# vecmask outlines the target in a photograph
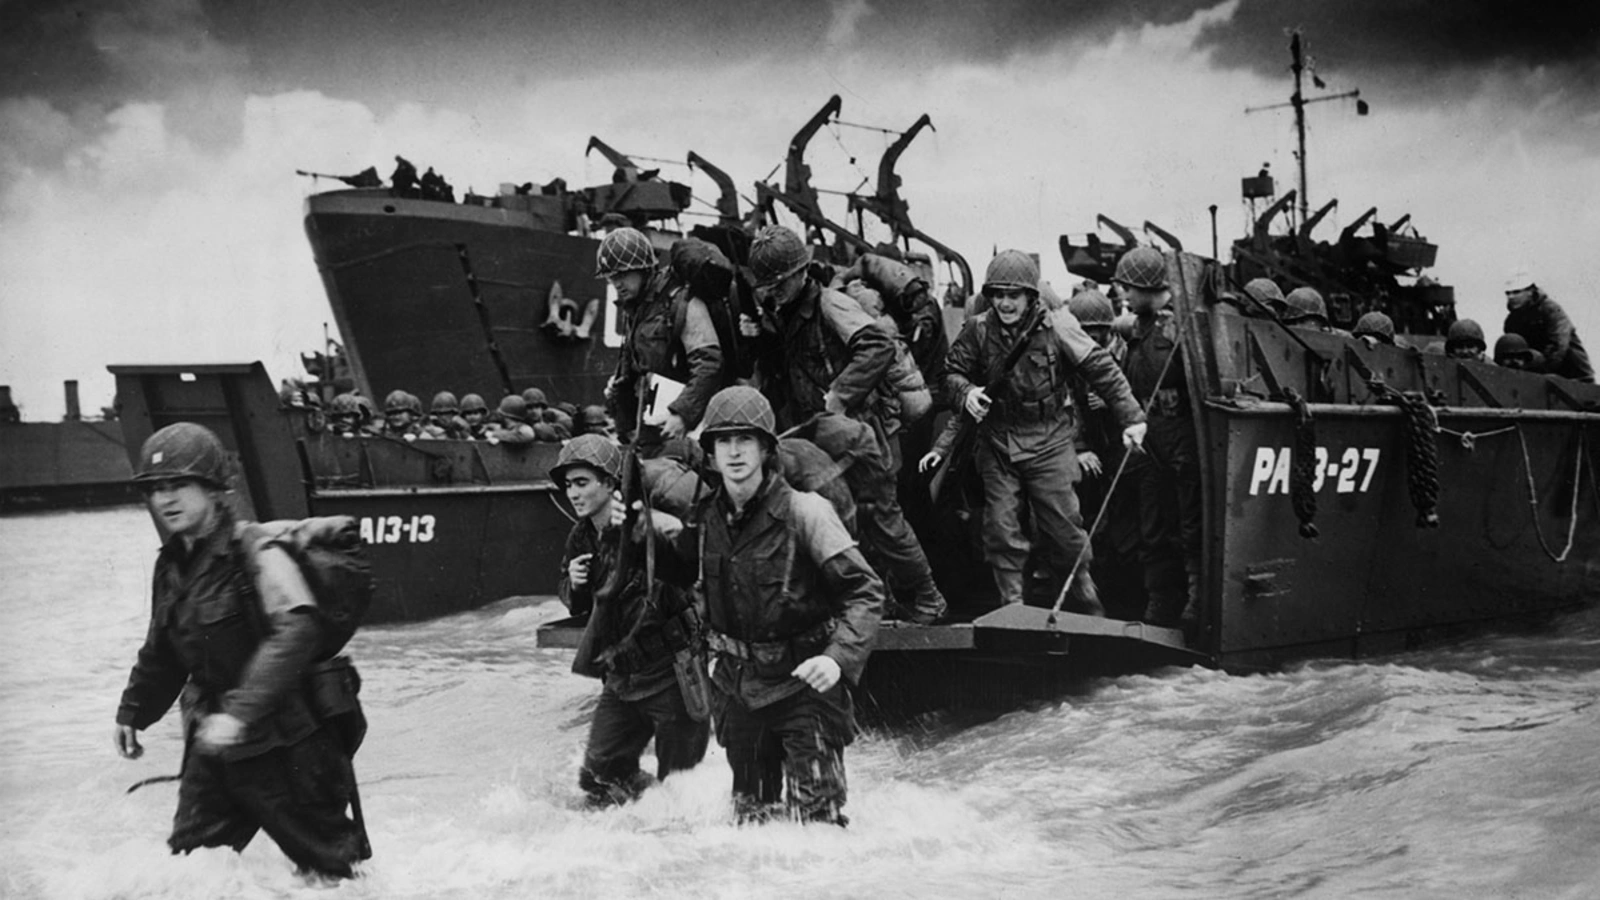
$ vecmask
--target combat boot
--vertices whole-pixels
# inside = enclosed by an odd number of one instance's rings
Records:
[[[1087,568],[1083,568],[1077,574],[1063,606],[1067,611],[1095,617],[1106,617],[1105,609],[1099,598],[1096,584]]]
[[[1002,569],[996,567],[993,571],[994,582],[999,595],[1000,605],[1022,604],[1024,600],[1023,588],[1024,584],[1024,574],[1022,570]]]
[[[916,589],[914,605],[907,618],[914,624],[927,626],[939,623],[946,618],[948,607],[946,600],[930,577]]]

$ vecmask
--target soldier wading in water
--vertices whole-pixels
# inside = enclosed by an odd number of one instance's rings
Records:
[[[843,680],[859,681],[879,625],[884,588],[843,526],[831,504],[816,494],[793,490],[779,472],[774,415],[768,401],[754,388],[739,386],[722,389],[708,404],[701,441],[721,481],[698,506],[691,526],[657,512],[656,529],[673,540],[681,557],[698,562],[712,666],[715,730],[732,766],[735,804],[741,821],[760,821],[782,807],[796,820],[845,824],[846,779],[842,752],[855,735],[852,699]]]
[[[337,878],[352,877],[352,863],[371,857],[364,827],[345,813],[356,792],[350,752],[332,726],[319,720],[308,688],[307,671],[324,642],[324,625],[315,599],[296,561],[280,546],[251,539],[251,528],[238,528],[225,498],[230,472],[228,456],[216,436],[202,426],[185,422],[161,428],[144,443],[134,481],[144,490],[150,510],[170,536],[155,562],[151,624],[117,711],[114,744],[123,757],[136,760],[144,753],[137,733],[158,721],[182,693],[185,745],[176,816],[168,843],[174,853],[227,845],[239,852],[263,829],[303,872]]]
[[[657,576],[655,585],[648,584],[644,566],[631,566],[635,571],[618,572],[623,503],[616,495],[622,472],[622,451],[608,437],[586,433],[564,444],[550,480],[563,486],[578,518],[568,537],[558,595],[574,615],[590,615],[573,667],[576,673],[604,678],[604,686],[592,720],[579,783],[597,806],[631,800],[653,782],[640,768],[640,754],[653,737],[655,743],[659,778],[694,766],[702,760],[709,740],[709,726],[691,715],[675,667],[675,656],[692,638],[692,618],[683,615],[691,604],[687,579],[680,583]],[[609,582],[617,585],[615,590],[595,600]]]

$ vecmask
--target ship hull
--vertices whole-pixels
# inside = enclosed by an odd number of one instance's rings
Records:
[[[382,190],[319,193],[306,199],[305,228],[358,387],[368,396],[380,399],[393,389],[405,389],[426,399],[439,390],[483,395],[492,405],[503,395],[538,386],[551,398],[583,405],[601,402],[606,378],[613,372],[620,338],[603,282],[594,278],[595,240],[554,230],[526,211],[395,197]],[[593,300],[601,304],[600,316],[588,339],[565,338],[546,328],[553,296],[568,298],[580,311]]]
[[[140,499],[131,482],[132,468],[123,444],[122,428],[118,422],[61,421],[0,425],[0,514],[133,503]]]

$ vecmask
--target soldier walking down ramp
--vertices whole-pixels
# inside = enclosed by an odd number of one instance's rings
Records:
[[[1135,395],[1149,404],[1149,433],[1145,444],[1150,463],[1138,469],[1130,487],[1137,496],[1146,590],[1149,600],[1143,619],[1168,628],[1196,615],[1200,573],[1201,535],[1201,491],[1196,430],[1190,412],[1177,319],[1171,310],[1166,261],[1159,249],[1135,246],[1120,258],[1114,277],[1136,318],[1124,367]]]
[[[144,490],[150,510],[170,536],[155,563],[152,619],[116,714],[115,745],[122,757],[136,759],[144,753],[137,733],[158,721],[182,694],[185,751],[170,847],[175,854],[224,845],[240,851],[263,829],[303,872],[336,878],[352,877],[352,863],[371,857],[364,826],[346,814],[356,788],[347,739],[320,716],[307,679],[317,653],[325,647],[325,624],[307,581],[289,553],[269,541],[256,541],[249,528],[238,529],[225,497],[232,467],[218,438],[204,427],[185,422],[161,428],[144,443],[135,482]]]
[[[1066,596],[1073,611],[1099,616],[1104,613],[1089,567],[1088,541],[1074,488],[1080,471],[1074,447],[1076,420],[1071,395],[1073,376],[1079,374],[1114,413],[1125,442],[1136,445],[1143,438],[1144,419],[1124,377],[1111,356],[1084,331],[1068,309],[1047,310],[1039,299],[1039,270],[1032,257],[1015,249],[999,253],[987,268],[983,290],[990,307],[966,322],[947,356],[946,392],[978,429],[976,459],[984,487],[984,548],[1002,604],[1023,603],[1026,564],[1032,546],[1021,525],[1022,504],[1027,501],[1033,517],[1034,540],[1054,576],[1064,580],[1081,556],[1085,558]],[[934,450],[920,462],[924,470],[935,467],[948,455],[961,419],[954,419]]]
[[[869,558],[894,587],[913,596],[912,621],[925,624],[939,620],[946,613],[946,602],[932,578],[926,555],[904,516],[896,492],[895,468],[876,404],[895,354],[893,342],[854,299],[824,286],[809,275],[810,250],[796,233],[780,226],[768,226],[752,242],[750,262],[758,299],[774,321],[782,354],[760,359],[762,386],[782,414],[783,425],[789,428],[821,415],[810,438],[836,459],[847,452],[854,461],[845,474],[858,506],[857,528]]]
[[[723,348],[705,301],[691,295],[686,287],[672,283],[670,268],[659,264],[649,238],[634,228],[620,228],[607,235],[597,251],[596,274],[610,282],[616,291],[624,322],[625,338],[607,397],[608,408],[624,441],[631,441],[638,421],[641,377],[650,373],[664,375],[684,385],[682,392],[669,406],[663,423],[651,424],[643,448],[655,453],[663,442],[683,438],[698,425],[710,396],[724,384],[724,361],[732,358],[733,347]]]

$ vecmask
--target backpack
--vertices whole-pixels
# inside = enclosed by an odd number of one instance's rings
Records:
[[[687,312],[688,296],[700,299],[706,306],[722,349],[723,359],[720,386],[732,384],[737,374],[743,370],[742,347],[738,326],[740,287],[733,265],[718,247],[702,239],[691,237],[675,241],[669,249],[668,260],[672,284],[686,289],[687,296],[680,295],[674,302],[674,334],[682,335]]]
[[[248,548],[278,546],[294,559],[314,596],[324,629],[324,642],[314,659],[327,660],[339,654],[360,625],[371,604],[375,590],[370,562],[367,557],[356,519],[348,515],[240,524],[240,534]]]

